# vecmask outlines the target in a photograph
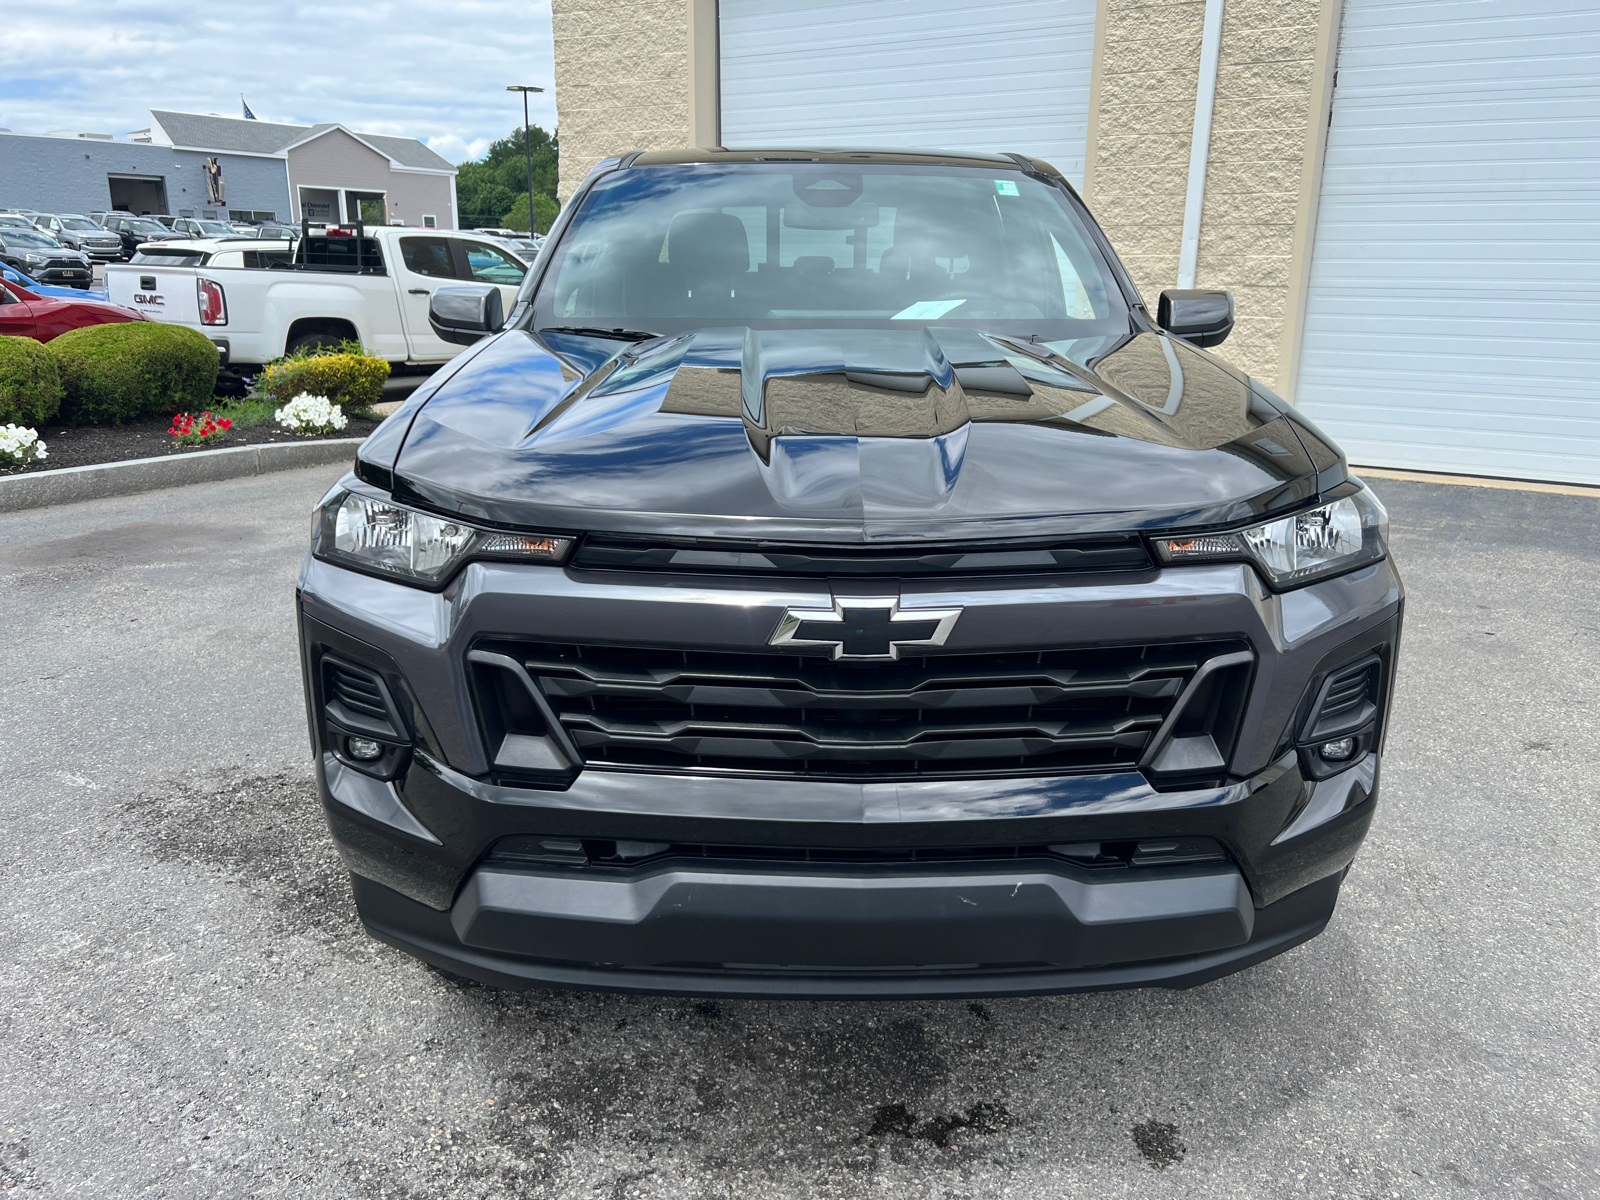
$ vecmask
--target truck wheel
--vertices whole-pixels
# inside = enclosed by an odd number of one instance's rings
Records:
[[[304,334],[290,341],[286,348],[286,354],[293,355],[302,351],[316,351],[326,349],[335,349],[339,346],[341,339],[329,333],[318,332]]]

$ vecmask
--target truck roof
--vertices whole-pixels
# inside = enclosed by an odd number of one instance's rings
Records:
[[[715,147],[663,150],[644,150],[622,158],[624,165],[637,166],[731,162],[775,162],[874,163],[914,165],[998,166],[1015,169],[1026,164],[1059,176],[1055,168],[1040,160],[1000,152],[958,151],[934,149],[887,148],[796,147],[748,148],[733,150]]]

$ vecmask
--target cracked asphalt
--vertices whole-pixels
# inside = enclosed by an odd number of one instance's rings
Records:
[[[1576,1197],[1600,1195],[1596,1126],[1595,874],[1600,698],[1600,500],[1379,480],[1411,595],[1379,816],[1325,935],[1257,968],[1196,989],[976,1002],[859,1003],[694,1001],[541,991],[513,994],[460,984],[364,937],[315,805],[294,650],[291,593],[314,500],[339,472],[321,468],[0,517],[0,1195],[60,1197],[971,1197]]]

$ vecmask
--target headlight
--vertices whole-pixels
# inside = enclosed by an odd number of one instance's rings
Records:
[[[42,253],[30,251],[24,254],[24,260],[32,264],[41,264],[49,261],[49,255]]]
[[[317,557],[426,587],[442,586],[461,565],[472,558],[555,564],[565,559],[574,539],[555,535],[520,533],[484,529],[352,492],[336,491],[321,507],[315,529],[313,551]]]
[[[1384,556],[1388,530],[1388,513],[1370,490],[1364,487],[1351,496],[1287,517],[1234,531],[1154,539],[1154,548],[1162,562],[1176,564],[1212,561],[1252,561],[1274,588],[1292,588],[1379,560]]]

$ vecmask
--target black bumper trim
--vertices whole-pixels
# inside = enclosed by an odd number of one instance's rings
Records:
[[[767,964],[786,969],[922,968],[931,964],[1036,963],[1077,966],[1147,960],[1238,946],[1249,940],[1256,913],[1245,881],[1232,865],[1200,870],[1162,868],[1076,873],[1035,860],[1003,868],[964,871],[836,872],[719,869],[682,863],[649,870],[636,878],[484,868],[471,876],[451,912],[452,924],[462,943],[473,948],[552,959],[650,968],[681,962]]]
[[[812,968],[801,972],[750,968],[633,968],[521,958],[466,946],[458,939],[450,914],[436,911],[369,880],[352,875],[352,884],[363,921],[373,936],[441,969],[488,985],[517,990],[538,987],[672,995],[793,999],[946,998],[1024,996],[1156,986],[1185,989],[1237,971],[1297,946],[1320,933],[1333,913],[1343,873],[1339,871],[1257,911],[1250,939],[1234,946],[1156,960],[1111,966],[998,969],[962,968],[889,970]]]

